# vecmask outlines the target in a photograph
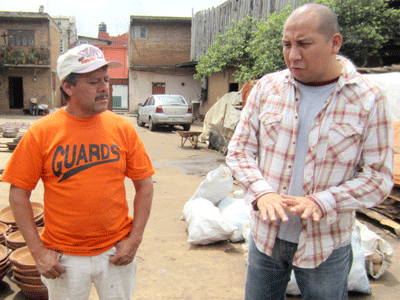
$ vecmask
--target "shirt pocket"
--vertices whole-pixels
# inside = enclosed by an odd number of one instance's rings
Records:
[[[341,163],[357,163],[357,159],[359,155],[361,148],[362,137],[363,127],[358,124],[348,123],[333,123],[329,135],[328,146],[327,151],[331,158]]]
[[[260,114],[259,120],[260,128],[259,130],[260,140],[259,142],[265,147],[271,146],[276,144],[278,137],[282,115],[280,114],[276,114],[268,112],[262,112],[264,113]]]

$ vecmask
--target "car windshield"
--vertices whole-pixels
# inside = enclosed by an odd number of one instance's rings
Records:
[[[158,96],[159,101],[163,104],[186,104],[186,103],[183,97],[179,96],[172,96],[166,95],[164,96]]]

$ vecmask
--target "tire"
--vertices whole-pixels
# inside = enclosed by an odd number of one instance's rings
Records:
[[[191,124],[186,124],[182,125],[184,131],[189,131],[191,126]]]
[[[139,127],[144,127],[145,123],[140,121],[139,118],[139,114],[137,117],[137,123]]]
[[[152,118],[149,118],[149,130],[154,132],[155,130],[156,132],[157,127],[155,123],[154,125]]]

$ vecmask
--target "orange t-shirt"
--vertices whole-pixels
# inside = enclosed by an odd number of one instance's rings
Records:
[[[90,256],[99,254],[111,248],[114,244],[128,235],[132,226],[132,219],[128,214],[128,208],[124,183],[125,177],[138,180],[150,177],[154,172],[151,162],[137,133],[128,120],[109,111],[104,112],[94,117],[86,119],[73,117],[60,109],[31,125],[19,143],[6,167],[1,179],[25,190],[33,190],[40,178],[44,183],[44,214],[45,228],[42,235],[42,240],[47,248],[73,255]]]

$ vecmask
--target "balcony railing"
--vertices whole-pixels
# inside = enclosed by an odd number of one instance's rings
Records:
[[[4,46],[0,48],[0,60],[3,64],[18,65],[48,65],[50,61],[50,50],[46,48],[30,47],[14,47]]]

